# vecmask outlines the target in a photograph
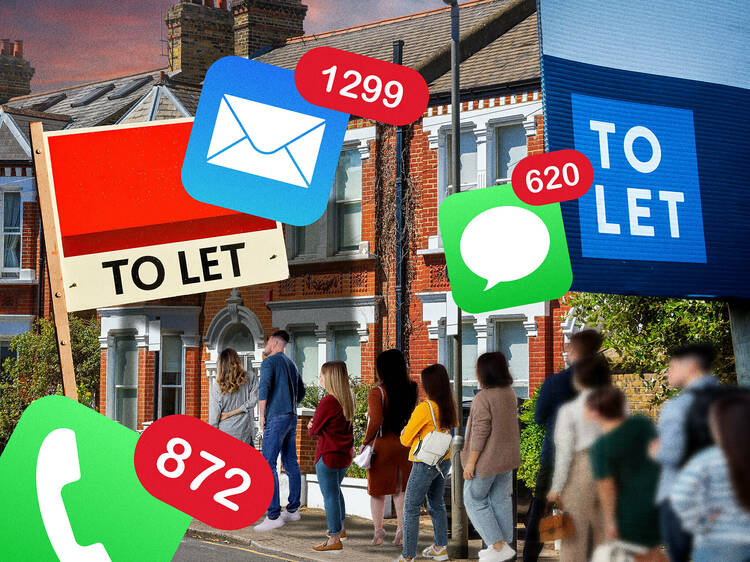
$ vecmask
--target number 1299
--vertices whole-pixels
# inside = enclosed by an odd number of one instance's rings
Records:
[[[339,95],[353,99],[360,97],[366,102],[374,104],[383,93],[385,99],[381,101],[387,108],[395,108],[400,104],[403,98],[403,85],[395,80],[388,81],[384,88],[381,78],[376,75],[368,75],[363,79],[360,72],[351,69],[345,71],[342,76],[343,81],[351,80],[338,90]],[[326,88],[327,93],[333,92],[338,67],[334,65],[322,71],[323,75],[328,76]],[[363,92],[358,95],[355,91],[361,85]]]

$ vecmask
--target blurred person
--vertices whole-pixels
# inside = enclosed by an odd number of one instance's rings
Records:
[[[517,554],[511,546],[514,524],[512,494],[513,470],[520,466],[520,437],[516,395],[511,386],[513,381],[505,356],[501,352],[483,353],[476,361],[476,376],[481,390],[473,398],[465,432],[465,445],[460,457],[464,468],[464,500],[467,513],[476,530],[488,547],[480,552],[480,559],[490,562],[509,560]]]
[[[577,392],[573,385],[573,365],[581,359],[595,355],[600,350],[603,339],[600,333],[592,329],[584,329],[572,335],[568,343],[566,356],[567,368],[546,378],[539,390],[534,411],[535,423],[545,428],[545,435],[539,461],[539,468],[533,497],[528,510],[526,522],[526,538],[523,555],[524,562],[536,562],[544,544],[539,541],[538,526],[540,519],[544,516],[547,505],[547,496],[551,482],[554,463],[554,432],[556,417],[560,406],[574,398]]]
[[[628,416],[625,395],[619,388],[610,386],[593,390],[585,400],[585,416],[602,427],[603,433],[590,448],[590,460],[603,515],[605,540],[625,543],[633,553],[644,554],[660,544],[661,538],[659,531],[659,512],[655,501],[659,475],[659,465],[648,456],[649,443],[656,435],[655,426],[649,418],[639,415]]]
[[[368,423],[360,452],[368,445],[373,445],[373,454],[370,467],[367,471],[368,487],[374,530],[373,545],[381,545],[386,537],[383,526],[385,503],[385,495],[391,495],[397,515],[397,528],[393,543],[399,547],[402,543],[403,530],[402,530],[404,495],[412,464],[409,458],[409,449],[402,444],[399,437],[416,405],[418,388],[416,383],[409,378],[405,361],[402,352],[396,349],[381,352],[376,359],[376,382],[379,384],[368,392]]]
[[[346,365],[342,360],[323,363],[319,377],[319,383],[326,393],[319,403],[312,419],[308,424],[309,435],[317,438],[314,463],[321,492],[323,497],[328,529],[328,539],[320,545],[313,546],[313,550],[319,551],[342,550],[341,539],[346,537],[344,526],[345,518],[345,502],[341,488],[341,484],[353,457],[353,426],[354,402]]]
[[[419,534],[419,519],[421,507],[426,498],[428,511],[432,520],[434,539],[432,545],[423,550],[422,555],[426,558],[442,561],[449,560],[447,552],[447,516],[444,498],[445,481],[451,465],[449,450],[445,456],[436,466],[431,466],[414,459],[414,452],[421,440],[433,431],[448,432],[457,426],[457,411],[447,371],[443,365],[435,364],[424,369],[421,374],[422,387],[426,397],[414,410],[407,424],[401,434],[401,444],[410,448],[409,459],[414,461],[405,492],[403,530],[404,528],[402,554],[398,561],[410,561],[416,558]]]
[[[711,367],[715,354],[714,348],[708,344],[695,343],[680,347],[672,352],[668,370],[666,374],[669,385],[673,388],[683,390],[680,394],[668,400],[662,405],[658,426],[658,438],[652,441],[650,448],[651,455],[662,467],[657,496],[660,511],[660,522],[662,535],[672,562],[689,562],[692,548],[692,535],[683,528],[680,518],[670,502],[671,489],[679,471],[684,463],[690,437],[688,430],[688,423],[691,408],[698,392],[718,386],[718,381],[711,373]]]
[[[670,503],[680,518],[684,528],[694,536],[693,562],[708,562],[718,560],[725,562],[746,562],[750,560],[750,440],[747,435],[750,424],[750,392],[744,389],[735,389],[737,394],[720,398],[710,409],[710,424],[714,439],[717,444],[701,451],[679,473],[670,491]]]
[[[224,432],[254,447],[253,438],[255,430],[253,416],[253,410],[258,401],[258,380],[253,372],[247,373],[243,367],[240,357],[234,349],[226,348],[219,354],[217,374],[215,380],[211,385],[210,392],[209,423]]]
[[[264,350],[265,358],[261,364],[259,390],[259,423],[263,430],[262,453],[271,468],[274,479],[274,492],[264,521],[254,528],[258,531],[268,531],[282,526],[288,521],[296,521],[300,519],[299,513],[301,489],[301,476],[297,458],[296,443],[297,407],[304,397],[305,389],[300,373],[294,362],[283,353],[290,338],[285,330],[277,330],[269,339]],[[281,512],[279,493],[279,482],[276,467],[279,453],[289,481],[289,493],[286,511]]]
[[[552,483],[547,497],[548,501],[561,507],[570,515],[575,527],[575,535],[561,540],[560,558],[561,562],[579,562],[587,560],[594,548],[602,542],[603,533],[600,507],[596,494],[591,492],[595,489],[589,456],[589,449],[602,433],[601,427],[584,416],[585,401],[594,390],[611,384],[611,375],[608,361],[604,356],[598,354],[577,361],[573,368],[573,383],[579,394],[574,400],[563,405],[558,412],[554,433],[555,455]]]

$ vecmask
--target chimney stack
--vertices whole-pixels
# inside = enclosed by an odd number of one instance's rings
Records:
[[[31,66],[29,62],[23,59],[23,40],[12,41],[8,39],[2,39],[0,42],[0,105],[15,97],[25,95],[31,93],[30,81],[35,71]]]
[[[231,0],[230,5],[234,18],[234,52],[235,56],[251,57],[261,49],[265,47],[276,47],[282,45],[286,39],[304,35],[303,24],[307,10],[307,6],[302,4],[302,0]]]
[[[179,79],[198,84],[202,81],[209,66],[219,58],[233,54],[232,15],[226,8],[226,2],[219,2],[219,7],[215,7],[215,0],[183,0],[169,8],[165,20],[167,28],[169,51],[169,70],[180,70]]]

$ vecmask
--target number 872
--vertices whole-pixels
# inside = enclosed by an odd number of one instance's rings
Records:
[[[167,442],[166,451],[158,457],[156,464],[157,470],[166,477],[172,479],[180,478],[185,469],[185,460],[192,455],[192,446],[185,440],[175,436]],[[239,475],[242,480],[241,484],[235,487],[222,490],[214,494],[213,499],[218,503],[234,511],[239,511],[239,506],[226,498],[245,492],[250,487],[251,479],[247,472],[239,468],[229,468],[224,475],[227,480]],[[209,476],[226,465],[225,461],[201,449],[199,455],[212,464],[193,479],[189,486],[191,491],[196,491]],[[174,470],[168,470],[166,464],[170,459],[176,463]],[[178,453],[174,450],[178,445],[182,448],[182,452]]]

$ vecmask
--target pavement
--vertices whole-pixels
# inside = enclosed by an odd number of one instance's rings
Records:
[[[256,547],[250,547],[235,545],[219,539],[200,539],[186,536],[182,541],[174,557],[172,562],[275,562],[279,560],[291,562],[301,562],[305,559],[286,555],[269,552]]]
[[[402,548],[391,545],[396,529],[396,520],[386,520],[384,527],[386,531],[386,539],[383,545],[376,547],[371,544],[373,532],[372,522],[366,519],[347,515],[345,527],[348,535],[341,551],[319,552],[313,551],[311,547],[324,541],[326,533],[326,525],[325,514],[323,510],[301,507],[300,512],[302,517],[300,521],[286,523],[283,527],[267,533],[256,532],[250,527],[233,531],[218,530],[196,520],[191,524],[186,537],[200,540],[237,546],[260,551],[259,553],[274,553],[282,559],[289,560],[297,557],[307,560],[321,561],[342,560],[364,560],[376,562],[392,562],[398,558]],[[420,538],[418,546],[418,554],[432,543],[432,530],[429,517],[424,516],[420,525]],[[482,548],[481,540],[471,540],[469,544],[469,558],[460,560],[478,560],[478,551]],[[545,562],[559,559],[554,550],[545,550],[539,560]],[[210,544],[202,543],[206,549]],[[248,560],[247,555],[242,560]],[[208,557],[203,559],[212,560]]]

